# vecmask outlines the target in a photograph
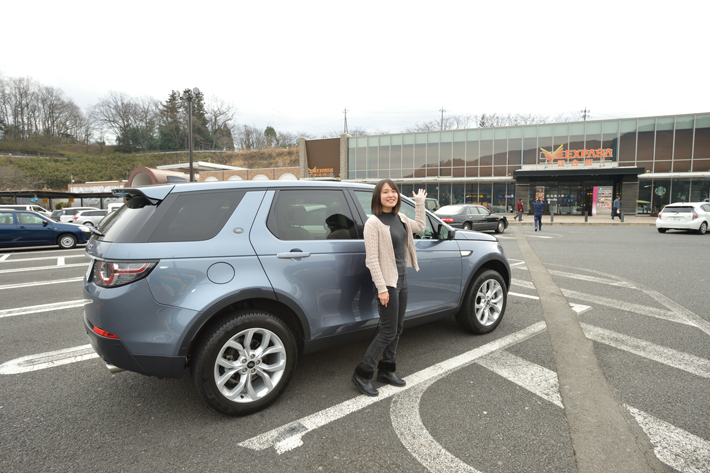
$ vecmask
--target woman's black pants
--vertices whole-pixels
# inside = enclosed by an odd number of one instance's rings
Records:
[[[364,359],[360,366],[367,372],[373,372],[381,355],[382,361],[390,366],[395,366],[395,355],[399,339],[403,329],[404,316],[406,311],[408,292],[406,274],[399,276],[396,287],[387,287],[389,294],[389,301],[387,307],[381,304],[378,297],[379,323],[379,331],[365,353]]]

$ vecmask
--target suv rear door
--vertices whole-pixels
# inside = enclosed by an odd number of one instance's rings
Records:
[[[312,339],[367,328],[374,329],[377,325],[374,288],[370,274],[365,265],[365,255],[362,225],[354,215],[351,201],[341,189],[331,188],[308,189],[298,188],[268,191],[259,210],[250,234],[250,240],[276,293],[278,299],[287,304],[295,303],[308,319]]]

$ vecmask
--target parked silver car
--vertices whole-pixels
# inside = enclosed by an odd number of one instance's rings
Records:
[[[86,210],[101,210],[95,207],[68,207],[61,209],[59,216],[59,222],[68,223],[74,223],[74,217],[78,212]]]
[[[87,210],[79,211],[73,218],[72,223],[73,223],[91,226],[97,226],[104,217],[108,214],[108,210]]]

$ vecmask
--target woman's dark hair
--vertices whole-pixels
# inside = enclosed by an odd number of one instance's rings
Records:
[[[393,210],[393,214],[397,215],[401,205],[401,194],[396,184],[392,180],[388,179],[383,179],[377,183],[375,188],[373,192],[371,207],[372,214],[378,216],[382,214],[381,194],[382,188],[387,183],[393,191],[394,190],[398,195],[398,200]]]

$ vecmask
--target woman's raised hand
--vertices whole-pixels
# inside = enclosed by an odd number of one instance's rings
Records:
[[[425,190],[420,188],[416,194],[413,191],[412,193],[415,198],[417,197],[421,197],[426,198],[427,194]]]

